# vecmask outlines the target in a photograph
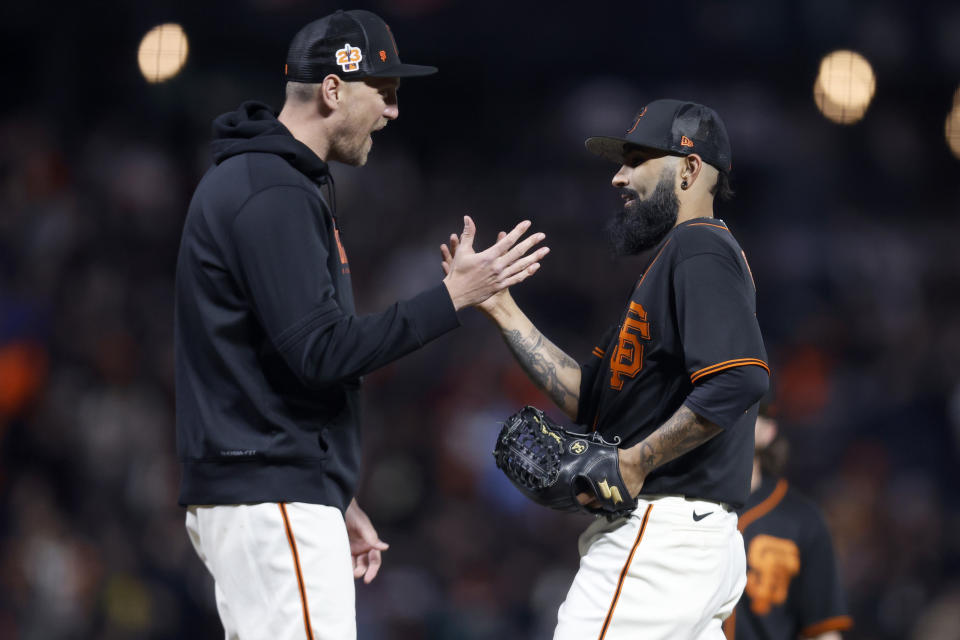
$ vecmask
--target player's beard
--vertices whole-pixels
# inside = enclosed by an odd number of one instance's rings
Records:
[[[673,189],[672,173],[667,169],[663,173],[650,196],[641,200],[636,192],[630,189],[624,189],[635,199],[624,205],[605,226],[612,250],[615,256],[625,256],[636,255],[658,244],[675,225],[678,219],[679,201]]]

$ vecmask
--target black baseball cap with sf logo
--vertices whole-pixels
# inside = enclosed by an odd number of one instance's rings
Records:
[[[376,14],[363,10],[339,11],[309,23],[295,35],[290,45],[284,71],[286,80],[307,83],[319,83],[328,75],[333,74],[345,79],[373,77],[408,77],[430,75],[437,71],[436,67],[401,63],[395,40],[389,26]]]
[[[640,110],[624,137],[590,137],[585,142],[586,148],[593,153],[622,164],[626,154],[632,147],[683,156],[696,153],[707,163],[721,171],[729,171],[732,167],[730,143],[724,123],[714,110],[701,104],[671,99],[662,99],[650,103]]]

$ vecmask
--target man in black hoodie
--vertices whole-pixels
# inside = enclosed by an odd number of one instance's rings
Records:
[[[432,74],[436,68],[402,64],[392,35],[383,20],[367,11],[340,11],[305,26],[292,40],[285,67],[287,99],[278,117],[264,104],[249,102],[215,120],[214,164],[197,187],[185,222],[177,264],[175,326],[178,455],[182,471],[179,501],[187,510],[187,530],[198,553],[214,576],[218,610],[228,638],[356,638],[352,576],[371,581],[379,569],[384,544],[355,500],[360,460],[359,390],[362,376],[414,350],[459,325],[456,312],[532,275],[549,249],[530,250],[544,238],[538,233],[517,242],[530,225],[525,221],[481,254],[471,250],[476,225],[465,216],[461,248],[443,282],[382,312],[356,316],[347,256],[338,230],[327,160],[363,166],[372,145],[371,134],[399,116],[396,91],[401,77]]]

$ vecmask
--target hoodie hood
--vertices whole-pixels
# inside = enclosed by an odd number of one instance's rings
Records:
[[[293,137],[289,130],[278,120],[275,113],[268,105],[253,101],[249,101],[242,104],[237,110],[222,114],[214,120],[212,150],[214,163],[219,164],[231,157],[250,152],[271,153],[282,157],[299,171],[315,182],[322,184],[329,181],[330,175],[328,165],[322,160],[307,146]]]

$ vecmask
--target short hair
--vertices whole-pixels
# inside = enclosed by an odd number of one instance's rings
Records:
[[[729,201],[735,194],[730,183],[730,174],[728,170],[720,170],[718,173],[718,177],[716,182],[713,187],[711,187],[710,192],[717,199],[724,201]]]
[[[313,101],[316,97],[320,83],[305,83],[294,81],[287,81],[285,90],[286,99],[293,102],[304,103]]]

